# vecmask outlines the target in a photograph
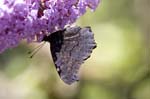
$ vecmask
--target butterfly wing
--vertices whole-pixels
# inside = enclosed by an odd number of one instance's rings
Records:
[[[61,78],[64,82],[68,84],[72,84],[73,82],[78,81],[78,71],[82,63],[88,58],[89,58],[92,52],[92,51],[96,46],[96,44],[94,40],[94,36],[90,28],[90,27],[81,28],[76,26],[77,27],[71,27],[67,28],[65,31],[59,31],[55,33],[52,34],[50,39],[51,47],[51,51],[53,59],[54,62],[57,70]]]

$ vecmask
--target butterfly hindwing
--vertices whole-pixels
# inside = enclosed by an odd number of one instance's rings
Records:
[[[58,31],[52,34],[48,37],[47,36],[49,42],[51,43],[51,47],[50,47],[53,59],[54,62],[57,70],[59,74],[59,75],[64,82],[68,84],[72,84],[73,82],[78,81],[78,72],[82,63],[88,58],[89,58],[92,52],[92,51],[96,46],[96,44],[94,40],[94,36],[90,28],[90,27],[81,28],[77,26],[75,27],[71,27],[67,28],[64,30]],[[46,42],[46,38],[45,36],[45,40]]]

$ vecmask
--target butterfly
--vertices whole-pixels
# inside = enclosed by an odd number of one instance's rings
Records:
[[[96,44],[94,39],[94,35],[90,27],[86,27],[82,28],[78,26],[73,26],[75,27],[68,27],[62,30],[59,30],[47,36],[44,36],[43,41],[46,41],[50,43],[50,48],[52,56],[52,58],[54,62],[56,69],[60,77],[65,83],[70,85],[71,84],[79,80],[78,73],[78,72],[80,68],[81,64],[83,64],[85,60],[89,58],[91,54],[93,49],[96,48]]]

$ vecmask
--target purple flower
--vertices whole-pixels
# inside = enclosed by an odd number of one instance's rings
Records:
[[[98,5],[99,1],[100,0],[0,0],[0,53],[9,48],[11,48],[17,46],[21,40],[25,39],[29,42],[35,41],[40,42],[42,39],[44,35],[51,33],[60,29],[62,29],[67,25],[69,25],[73,23],[81,16],[86,12],[86,8],[88,7],[92,9],[93,10],[95,10]]]

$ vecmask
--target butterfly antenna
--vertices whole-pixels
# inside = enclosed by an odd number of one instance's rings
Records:
[[[44,46],[45,42],[36,47],[32,50],[27,53],[30,54],[30,58],[31,58]]]

